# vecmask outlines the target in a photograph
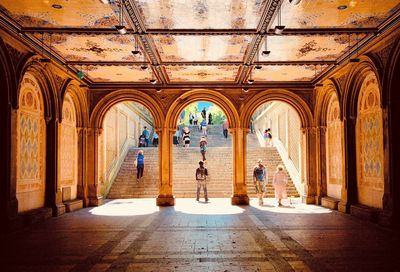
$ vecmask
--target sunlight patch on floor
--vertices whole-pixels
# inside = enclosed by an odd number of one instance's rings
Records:
[[[282,201],[282,206],[278,207],[276,198],[270,198],[264,199],[264,205],[260,206],[258,204],[258,199],[252,198],[250,201],[250,206],[260,210],[265,211],[276,213],[299,214],[318,214],[331,213],[332,211],[321,206],[313,205],[307,205],[301,202],[301,198],[296,198],[286,199]]]
[[[94,215],[105,216],[130,216],[150,214],[154,213],[159,211],[159,207],[155,205],[156,203],[155,199],[116,199],[108,202],[101,206],[91,209],[89,212]]]
[[[218,215],[237,214],[241,213],[245,210],[239,206],[231,205],[231,198],[214,198],[210,199],[210,201],[206,203],[202,200],[198,202],[192,198],[176,198],[175,212],[176,211],[189,214],[210,215]]]

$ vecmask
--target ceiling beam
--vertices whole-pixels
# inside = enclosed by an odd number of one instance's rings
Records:
[[[128,29],[126,34],[136,35],[134,34],[151,35],[250,35],[265,34],[253,29],[148,29],[141,32],[134,31],[133,29]],[[360,34],[377,33],[379,28],[341,28],[330,27],[326,28],[287,28],[280,36],[297,35],[321,35],[344,34]],[[95,34],[110,35],[114,35],[118,34],[115,28],[68,28],[46,27],[22,27],[20,31],[23,33],[37,32],[42,33],[77,34],[88,35]],[[276,35],[273,30],[269,30],[267,35]]]
[[[246,53],[244,57],[244,64],[243,69],[240,69],[237,78],[239,83],[243,83],[246,77],[249,72],[249,66],[252,64],[254,57],[257,53],[261,42],[263,37],[261,34],[257,34],[252,40],[247,48]],[[281,0],[267,0],[265,4],[257,30],[260,33],[267,33],[274,19],[276,11],[278,10],[280,3],[281,5]]]
[[[186,61],[184,62],[161,62],[160,65],[169,66],[226,66],[224,65],[231,66],[238,66],[244,63],[240,61],[198,61],[200,62],[192,61]],[[140,65],[144,62],[132,61],[67,61],[66,64],[71,65],[85,65],[108,66],[123,66]],[[312,60],[310,61],[264,61],[254,62],[254,64],[265,65],[327,65],[336,64],[336,61],[316,61]]]

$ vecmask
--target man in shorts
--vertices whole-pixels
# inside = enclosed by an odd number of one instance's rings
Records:
[[[253,180],[256,190],[257,195],[259,200],[259,205],[262,206],[263,204],[263,200],[264,194],[266,190],[265,184],[267,180],[267,171],[263,164],[261,158],[260,160],[259,158],[258,163],[254,168],[253,173]]]

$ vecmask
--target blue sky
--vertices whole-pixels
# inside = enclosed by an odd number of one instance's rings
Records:
[[[202,102],[198,102],[197,105],[199,111],[203,110],[203,109],[205,106],[207,111],[209,107],[213,105],[213,104],[209,102],[205,102],[201,101]]]

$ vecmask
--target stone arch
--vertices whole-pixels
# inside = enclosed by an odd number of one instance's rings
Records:
[[[27,71],[20,82],[19,90],[19,107],[16,114],[14,126],[16,133],[14,163],[15,171],[16,193],[18,201],[18,212],[23,212],[43,207],[45,206],[46,176],[46,164],[45,160],[46,154],[46,125],[44,115],[45,109],[42,92],[39,84],[33,74]]]
[[[164,123],[164,116],[160,105],[150,96],[142,92],[131,90],[119,90],[111,93],[102,98],[95,106],[93,110],[90,115],[90,128],[97,128],[101,129],[105,115],[111,107],[119,103],[119,102],[130,101],[136,102],[146,107],[150,112],[153,117],[155,129],[158,129],[162,127]]]
[[[166,123],[169,128],[175,129],[179,116],[180,112],[188,105],[194,102],[199,101],[208,101],[214,103],[220,107],[224,112],[228,120],[230,128],[237,128],[239,124],[239,117],[236,109],[230,100],[220,93],[216,91],[212,90],[202,89],[196,89],[194,90],[188,91],[183,94],[176,99],[169,108],[166,117]]]
[[[296,187],[303,196],[307,195],[304,201],[308,203],[315,203],[316,186],[315,177],[316,174],[314,165],[315,161],[314,157],[316,156],[315,151],[315,138],[313,116],[309,107],[303,99],[297,95],[289,91],[281,89],[271,89],[259,93],[251,98],[246,104],[241,113],[240,122],[245,130],[250,127],[250,119],[258,107],[267,102],[274,101],[284,102],[290,106],[297,113],[300,120],[301,133],[300,134],[301,158],[299,168],[296,173],[297,179],[298,181]],[[247,143],[246,137],[244,137],[244,149],[246,150]],[[245,151],[243,155],[246,161],[246,151]]]
[[[62,116],[60,132],[59,161],[60,162],[59,169],[59,181],[58,183],[63,197],[62,201],[69,201],[77,198],[78,172],[78,143],[77,120],[78,116],[75,104],[70,94],[68,92],[64,97],[62,109]]]
[[[84,90],[77,86],[76,82],[69,80],[67,80],[62,88],[61,93],[61,100],[62,98],[60,117],[61,122],[63,118],[62,110],[66,96],[69,96],[74,105],[76,112],[76,127],[87,127],[89,123],[89,106],[87,102],[86,95],[84,92]]]
[[[382,208],[382,201],[384,190],[384,160],[383,137],[383,118],[381,104],[381,90],[375,73],[371,71],[365,76],[359,92],[357,107],[356,132],[356,139],[357,177],[357,190],[358,202],[365,205],[376,208]]]
[[[251,117],[257,108],[261,105],[267,102],[273,101],[277,101],[284,102],[288,104],[294,108],[297,112],[300,118],[301,122],[303,128],[307,128],[312,126],[313,124],[312,112],[306,102],[297,95],[289,91],[281,89],[270,89],[259,93],[246,102],[246,106],[241,111],[240,122],[244,128],[248,128],[250,125],[250,121]]]

